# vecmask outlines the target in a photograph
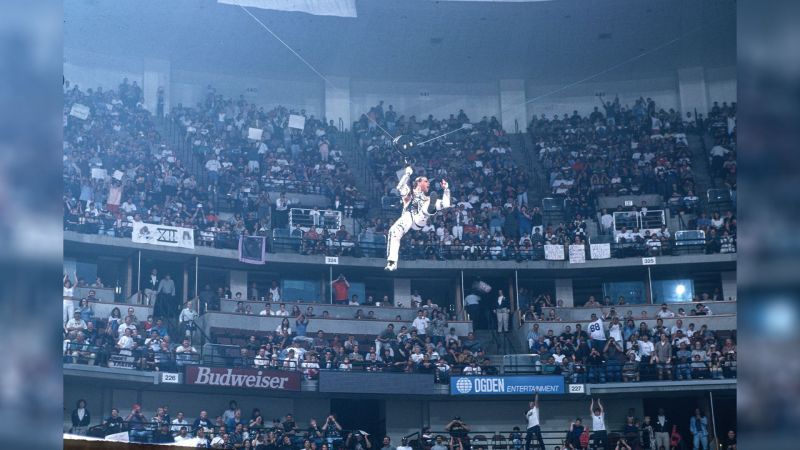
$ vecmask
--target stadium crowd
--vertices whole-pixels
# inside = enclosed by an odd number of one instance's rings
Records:
[[[591,296],[584,307],[600,309],[600,315],[593,312],[585,330],[581,324],[565,325],[560,335],[549,329],[546,333],[540,331],[540,322],[560,321],[555,309],[548,309],[546,313],[537,313],[533,304],[521,314],[522,322],[532,322],[527,337],[529,352],[538,356],[537,365],[542,373],[561,374],[568,380],[577,383],[627,382],[649,380],[677,380],[735,378],[737,371],[736,333],[709,330],[705,324],[697,328],[691,318],[712,315],[711,309],[700,301],[688,313],[682,308],[674,313],[665,302],[655,316],[656,324],[652,329],[643,320],[636,325],[637,320],[648,319],[646,311],[636,318],[630,309],[622,317],[613,306],[607,310]]]
[[[333,411],[325,417],[324,422],[312,416],[305,425],[298,422],[292,413],[270,419],[264,416],[260,408],[253,408],[248,418],[236,400],[230,400],[227,409],[213,416],[204,408],[193,418],[178,410],[173,418],[168,404],[157,406],[151,418],[145,415],[140,404],[133,404],[129,413],[124,418],[117,408],[112,407],[110,413],[93,426],[90,408],[85,399],[78,400],[71,414],[71,433],[101,437],[126,432],[131,442],[162,444],[188,442],[192,447],[232,449],[287,450],[365,450],[376,448],[383,450],[465,450],[508,449],[519,450],[545,447],[541,420],[543,415],[538,396],[534,396],[525,413],[525,430],[515,425],[507,431],[478,431],[456,414],[442,430],[432,431],[429,426],[400,440],[400,445],[394,446],[389,435],[379,439],[362,430],[344,428]],[[580,416],[570,422],[568,431],[559,430],[554,450],[599,448],[621,450],[636,450],[681,448],[683,442],[696,448],[707,448],[711,439],[715,438],[709,418],[703,410],[695,408],[685,427],[681,424],[682,435],[668,408],[660,407],[651,414],[637,417],[635,408],[628,408],[622,429],[612,431],[605,426],[608,414],[601,400],[591,398],[586,423]],[[737,438],[735,430],[730,430],[715,440],[721,449],[735,450]]]
[[[177,152],[159,133],[153,116],[141,106],[141,88],[124,80],[116,90],[86,89],[65,84],[64,133],[64,229],[84,233],[128,237],[135,221],[195,228],[196,244],[235,249],[241,235],[270,235],[272,230],[288,227],[288,207],[300,206],[291,193],[321,193],[331,200],[330,208],[348,216],[362,216],[367,204],[343,158],[336,127],[308,115],[302,130],[289,127],[290,110],[282,107],[265,110],[243,100],[225,99],[209,86],[205,100],[194,107],[176,106],[170,115],[192,155]],[[507,135],[495,117],[472,123],[462,110],[446,119],[406,117],[379,103],[352,125],[355,138],[383,186],[384,201],[396,205],[396,170],[405,164],[386,132],[410,137],[415,143],[449,132],[447,137],[405,151],[417,174],[450,179],[456,204],[403,240],[402,254],[409,259],[533,260],[544,259],[544,245],[587,244],[587,217],[594,217],[596,195],[658,193],[673,210],[693,213],[698,202],[685,132],[707,126],[700,120],[685,123],[675,111],[657,110],[653,100],[639,99],[631,109],[605,101],[605,114],[596,109],[592,114],[533,119],[528,128],[555,196],[565,199],[566,221],[546,224],[541,207],[527,203],[528,175],[515,163]],[[385,233],[393,218],[379,216],[363,220],[361,234],[353,237],[343,225],[333,230],[318,220],[304,233],[290,235],[298,243],[279,248],[308,254],[367,256],[382,253],[374,238]],[[735,114],[735,108],[724,104],[711,112],[710,125],[719,144],[711,150],[711,165],[735,186],[735,149],[735,132],[718,134],[720,119]],[[736,224],[731,212],[722,217],[701,214],[688,227],[706,230],[706,252],[735,252]],[[630,229],[626,241],[639,247],[612,252],[612,257],[659,254],[670,250],[670,232],[649,234]],[[193,173],[179,156],[202,161],[202,173]],[[85,117],[73,113],[74,107],[84,105],[91,112]],[[260,129],[260,139],[249,139],[251,129]],[[271,199],[268,191],[282,191],[276,200]],[[601,225],[608,211],[598,214]],[[312,216],[324,213],[314,208]]]
[[[285,317],[275,330],[250,335],[247,341],[236,342],[227,335],[224,340],[240,346],[240,354],[223,362],[228,366],[302,371],[306,379],[317,379],[320,370],[384,372],[429,373],[440,383],[447,383],[451,373],[475,375],[496,373],[485,353],[482,345],[472,332],[465,336],[457,336],[455,328],[448,326],[446,313],[430,302],[420,308],[414,320],[397,328],[392,322],[378,335],[343,335],[327,333],[320,328],[310,336],[308,329],[311,320],[323,324],[327,318],[327,310],[318,318],[311,307],[302,312],[296,304],[290,312],[282,302],[275,311],[268,302],[257,315]],[[173,340],[169,325],[162,319],[149,316],[144,320],[136,317],[134,309],[129,307],[125,317],[116,306],[108,318],[96,318],[85,298],[64,325],[64,362],[159,371],[175,371],[188,364],[200,364],[200,353],[191,343],[194,319],[197,315],[191,302],[187,302],[179,318],[181,325],[178,338]],[[359,309],[353,319],[374,320]],[[236,313],[250,314],[240,303]]]
[[[288,226],[288,208],[293,202],[284,192],[317,193],[330,197],[330,207],[348,216],[361,211],[366,207],[337,146],[334,130],[312,116],[307,117],[302,131],[288,127],[290,111],[282,106],[266,111],[242,100],[224,99],[210,87],[205,101],[194,108],[177,106],[170,115],[185,133],[185,138],[193,153],[189,158],[202,158],[205,172],[193,173],[182,156],[160,133],[152,114],[142,107],[141,88],[125,79],[115,90],[91,89],[84,90],[65,81],[63,122],[64,134],[63,176],[64,180],[64,229],[83,233],[129,237],[134,221],[195,228],[197,244],[231,248],[237,246],[239,234],[267,235],[270,229]],[[260,127],[264,134],[258,139],[247,139],[250,127]],[[270,199],[269,190],[281,192],[277,199]]]

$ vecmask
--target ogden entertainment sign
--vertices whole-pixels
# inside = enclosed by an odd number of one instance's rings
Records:
[[[465,377],[451,377],[450,391],[451,395],[532,395],[536,393],[543,394],[565,394],[564,378],[560,376],[487,376]]]
[[[199,366],[186,366],[185,383],[191,385],[195,385],[219,387],[244,388],[268,390],[300,391],[300,373],[296,372],[237,368],[215,368]]]

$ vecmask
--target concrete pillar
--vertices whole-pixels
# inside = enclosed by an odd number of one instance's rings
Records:
[[[411,303],[411,279],[403,278],[395,278],[393,286],[393,300],[395,306],[401,305],[406,308],[410,307]]]
[[[736,271],[731,271],[729,272],[722,272],[721,275],[722,293],[723,299],[727,301],[729,298],[735,301],[737,298]]]
[[[555,288],[555,298],[556,302],[559,300],[563,300],[564,304],[564,307],[571,307],[575,306],[574,304],[573,287],[573,283],[572,279],[560,279],[558,278],[554,280]]]
[[[133,272],[133,268],[135,255],[131,255],[131,256],[127,258],[126,277],[124,293],[125,299],[129,299],[132,294]]]
[[[325,82],[325,117],[328,122],[332,120],[338,128],[340,118],[343,122],[344,129],[350,129],[353,121],[351,114],[350,89],[350,78],[346,77],[327,77],[330,83]]]
[[[526,128],[527,108],[526,102],[525,81],[522,79],[505,79],[499,81],[500,95],[500,119],[503,127],[507,132],[512,133],[518,130],[523,132]]]
[[[230,289],[233,299],[237,292],[241,292],[243,299],[247,297],[247,271],[231,270],[229,279],[230,281]]]
[[[144,58],[143,67],[142,87],[144,103],[144,108],[154,114],[157,114],[157,107],[158,91],[159,87],[163,87],[164,91],[164,113],[168,112],[170,106],[169,101],[170,95],[171,69],[170,61],[166,60]]]
[[[709,110],[707,98],[707,88],[704,71],[703,67],[693,67],[678,69],[678,84],[681,113],[685,117],[686,113],[691,112],[693,116],[696,109],[697,113],[706,115]]]

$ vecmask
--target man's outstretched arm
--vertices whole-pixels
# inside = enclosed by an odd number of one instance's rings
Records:
[[[405,198],[410,192],[410,189],[408,184],[410,177],[413,173],[413,169],[409,166],[404,169],[404,173],[396,187],[401,197]]]

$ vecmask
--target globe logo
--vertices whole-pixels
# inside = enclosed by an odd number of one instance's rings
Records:
[[[471,392],[472,388],[472,381],[468,378],[459,378],[456,382],[456,388],[459,393],[464,394]]]

